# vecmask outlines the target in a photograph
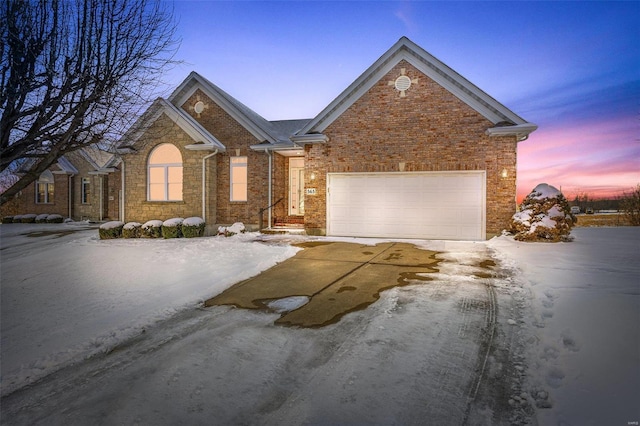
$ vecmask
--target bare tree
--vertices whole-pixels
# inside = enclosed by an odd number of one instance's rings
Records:
[[[0,206],[32,182],[64,154],[83,147],[115,140],[156,94],[162,71],[172,64],[177,44],[174,38],[175,28],[172,14],[160,0],[4,0],[0,5],[0,69],[0,173],[19,163],[26,168],[18,181],[9,187],[0,197]]]
[[[621,199],[620,206],[624,212],[628,219],[630,224],[634,226],[640,226],[640,184],[638,184],[634,190],[629,193],[625,192]]]

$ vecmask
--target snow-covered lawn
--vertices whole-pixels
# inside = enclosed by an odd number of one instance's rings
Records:
[[[538,406],[534,414],[539,424],[623,424],[640,420],[640,228],[577,228],[574,243],[522,243],[505,236],[486,242],[413,241],[422,247],[441,252],[440,272],[426,284],[391,289],[366,310],[346,315],[339,323],[317,330],[274,327],[275,314],[220,307],[196,309],[202,300],[295,254],[297,250],[276,237],[271,245],[252,241],[256,234],[183,240],[97,240],[97,228],[64,235],[59,231],[82,229],[83,225],[10,225],[1,225],[1,330],[2,392],[3,396],[57,370],[61,370],[21,394],[13,393],[2,408],[18,424],[110,424],[241,423],[245,424],[356,423],[419,423],[428,412],[435,424],[488,424],[501,408],[483,405],[491,384],[508,381],[501,406],[512,407],[517,424],[535,423],[526,407]],[[485,381],[473,406],[467,405],[473,392],[466,388],[476,372],[478,347],[486,322],[487,288],[497,292],[496,352],[486,359]],[[489,256],[497,260],[497,276],[480,280],[474,274],[488,271],[477,265]],[[342,239],[373,245],[381,240]],[[499,358],[499,351],[514,350],[513,357]],[[53,231],[29,238],[21,234],[41,231]],[[107,356],[78,361],[117,348]],[[78,362],[72,369],[62,367]]]
[[[537,417],[540,425],[616,425],[637,424],[640,419],[640,227],[613,227],[609,228],[574,228],[572,234],[576,239],[569,243],[522,243],[506,237],[496,238],[488,242],[488,246],[496,250],[505,263],[521,271],[520,282],[531,294],[530,305],[520,334],[530,343],[528,350],[528,381],[533,391],[549,392],[547,408],[537,409]]]
[[[83,223],[65,224],[5,224],[0,226],[1,249],[1,387],[3,395],[71,363],[109,350],[126,339],[139,334],[143,329],[180,311],[194,306],[239,281],[250,277],[294,255],[298,249],[287,245],[278,246],[247,242],[252,236],[160,240],[137,239],[99,240],[97,227],[90,229]]]

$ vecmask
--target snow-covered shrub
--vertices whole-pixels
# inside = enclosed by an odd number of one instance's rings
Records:
[[[13,223],[23,223],[21,222],[22,216],[22,215],[14,215],[13,218]]]
[[[48,215],[47,220],[48,223],[60,223],[67,222],[67,221],[74,222],[70,219],[65,220],[61,215],[57,214],[50,214],[52,215]]]
[[[198,217],[189,217],[183,221],[181,229],[182,233],[185,238],[200,237],[204,235],[205,226],[205,222],[202,218]]]
[[[141,236],[142,232],[142,224],[141,224],[137,222],[127,222],[129,223],[125,224],[122,230],[122,237],[125,238],[138,238]]]
[[[26,214],[21,216],[21,222],[24,223],[35,223],[37,215],[35,214]]]
[[[46,223],[48,218],[49,214],[41,214],[36,216],[35,223]]]
[[[100,239],[111,239],[120,238],[122,235],[122,231],[125,224],[120,221],[112,221],[102,224],[99,228],[99,233]]]
[[[162,234],[163,238],[167,239],[172,238],[180,238],[182,235],[181,229],[184,218],[173,218],[167,220],[163,222],[162,227]]]
[[[222,226],[218,228],[218,233],[219,235],[223,235],[227,237],[232,236],[236,234],[245,232],[245,228],[244,224],[240,222],[237,222],[232,225],[227,227]]]
[[[13,216],[4,216],[2,219],[2,223],[5,224],[13,223]]]
[[[524,200],[520,206],[518,212],[513,215],[511,223],[510,230],[516,240],[523,241],[543,241],[548,242],[571,241],[570,234],[571,228],[576,224],[576,218],[571,212],[569,203],[559,190],[552,186],[543,183],[538,185]]]
[[[162,237],[162,227],[163,221],[159,220],[149,220],[143,224],[141,228],[142,230],[141,237],[152,238],[158,238]]]

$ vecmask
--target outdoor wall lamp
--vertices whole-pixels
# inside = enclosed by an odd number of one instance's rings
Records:
[[[508,176],[508,172],[506,168],[502,170],[501,175],[502,178],[507,178]]]

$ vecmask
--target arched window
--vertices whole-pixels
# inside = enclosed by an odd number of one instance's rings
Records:
[[[52,172],[46,169],[39,177],[36,183],[36,203],[39,204],[53,203],[54,191],[54,177]]]
[[[181,201],[183,189],[183,171],[181,154],[178,148],[171,144],[168,143],[160,145],[153,149],[149,157],[148,164],[148,201]]]

